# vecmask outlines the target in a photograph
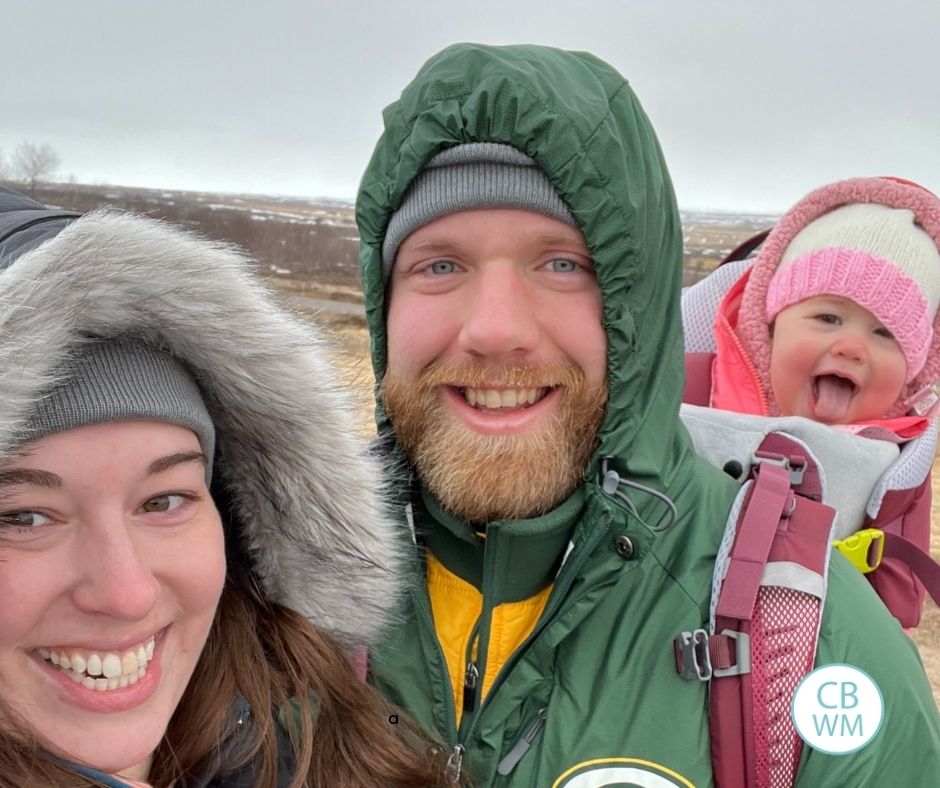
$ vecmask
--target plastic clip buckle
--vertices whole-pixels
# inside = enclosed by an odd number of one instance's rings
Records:
[[[741,632],[725,629],[720,634],[735,641],[735,663],[727,668],[713,668],[713,676],[717,678],[728,676],[741,675],[751,672],[751,660],[750,637],[748,633]]]
[[[884,551],[884,533],[880,530],[875,528],[861,529],[842,540],[834,540],[833,544],[861,573],[866,574],[876,570],[881,563]],[[874,559],[870,560],[873,544],[874,546]]]
[[[697,629],[693,631],[682,631],[674,640],[676,650],[677,666],[680,677],[687,680],[693,680],[706,681],[710,680],[713,672],[708,647],[709,636],[705,629]]]
[[[758,469],[761,463],[769,463],[783,468],[788,471],[790,479],[791,486],[797,487],[802,484],[805,472],[808,464],[806,458],[800,455],[793,455],[788,457],[783,455],[771,452],[761,450],[755,452],[753,456],[753,463]]]

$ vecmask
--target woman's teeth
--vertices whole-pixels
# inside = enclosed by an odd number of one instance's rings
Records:
[[[466,400],[472,407],[501,408],[512,408],[534,404],[546,395],[549,389],[545,387],[537,388],[515,389],[484,389],[464,388],[463,393]]]
[[[105,691],[122,688],[138,682],[146,673],[147,666],[153,658],[155,642],[153,637],[136,648],[122,653],[70,652],[41,648],[37,651],[43,659],[55,666],[75,682],[80,683],[87,689]]]

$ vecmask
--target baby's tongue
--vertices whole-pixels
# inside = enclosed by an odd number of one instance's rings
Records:
[[[854,385],[846,379],[833,375],[824,375],[816,378],[815,383],[816,394],[815,411],[815,418],[821,421],[834,423],[844,420],[848,411],[854,392]]]

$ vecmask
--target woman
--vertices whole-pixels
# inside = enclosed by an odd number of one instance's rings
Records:
[[[310,328],[278,309],[238,253],[140,217],[95,212],[82,217],[52,210],[0,188],[0,781],[3,785],[346,786],[435,784],[437,771],[425,743],[356,676],[348,657],[376,640],[396,598],[397,541],[376,497],[379,474],[352,436],[348,404],[327,370],[322,346]]]

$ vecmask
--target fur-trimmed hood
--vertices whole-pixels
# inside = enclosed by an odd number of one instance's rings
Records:
[[[313,327],[286,312],[252,274],[252,265],[238,250],[193,236],[162,222],[140,216],[97,211],[83,216],[50,210],[8,190],[0,189],[0,432],[0,454],[9,455],[39,394],[55,384],[69,356],[89,335],[108,337],[128,334],[169,351],[188,367],[201,388],[217,434],[215,475],[230,499],[237,543],[269,598],[300,612],[352,649],[373,643],[396,601],[400,542],[380,503],[381,473],[354,432],[351,400],[332,374],[324,342]]]
[[[737,332],[765,387],[771,415],[777,415],[779,411],[769,386],[771,338],[765,312],[769,285],[789,244],[800,231],[817,218],[839,207],[855,203],[870,203],[911,210],[919,224],[940,248],[940,199],[917,184],[887,177],[848,179],[817,188],[794,205],[773,229],[760,249],[742,296]],[[933,335],[925,364],[916,377],[905,386],[897,403],[886,415],[897,416],[906,413],[922,390],[935,384],[940,377],[940,311],[933,321]]]

